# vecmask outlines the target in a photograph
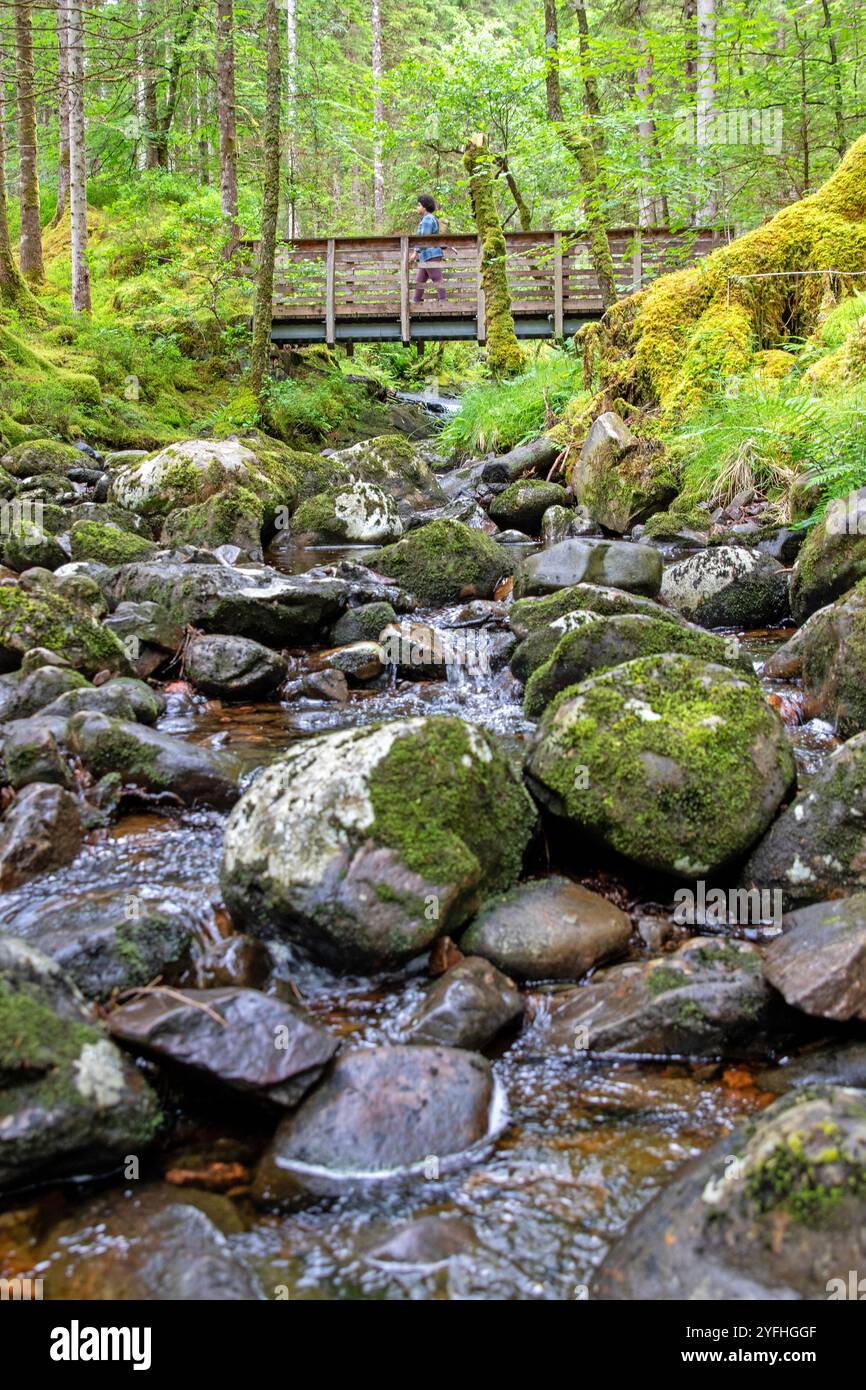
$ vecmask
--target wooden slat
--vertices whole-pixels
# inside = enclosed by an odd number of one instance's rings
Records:
[[[326,342],[330,347],[336,343],[335,324],[336,316],[335,293],[335,264],[336,244],[334,238],[329,238],[327,248],[326,289],[325,318],[326,329],[325,334]]]

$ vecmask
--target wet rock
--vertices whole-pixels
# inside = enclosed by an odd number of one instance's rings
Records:
[[[403,619],[399,625],[389,625],[379,636],[386,663],[393,668],[401,679],[441,679],[446,676],[448,668],[462,666],[481,671],[489,671],[489,636],[478,628],[471,627],[453,631]]]
[[[772,679],[801,677],[804,700],[803,712],[806,719],[819,717],[832,722],[841,738],[845,739],[866,729],[866,687],[863,680],[863,672],[866,661],[866,582],[862,582],[833,604],[814,612],[791,639],[775,652],[764,664],[764,675]]]
[[[300,683],[300,693],[309,698],[343,703],[349,699],[349,692],[348,683],[344,673],[335,669],[331,668],[312,672],[307,674]]]
[[[51,704],[59,697],[68,692],[91,687],[82,675],[68,667],[55,665],[45,665],[29,671],[17,684],[15,690],[14,712],[6,716],[13,718],[28,718]]]
[[[637,613],[682,624],[686,621],[678,612],[651,599],[610,587],[591,584],[580,584],[545,596],[519,600],[513,604],[509,614],[509,623],[516,636],[523,641],[534,633],[560,619],[576,612],[584,612],[596,615],[613,616],[626,613]]]
[[[37,946],[66,972],[87,999],[106,1000],[116,991],[147,985],[159,976],[165,983],[174,979],[187,961],[194,934],[203,940],[208,930],[203,916],[186,896],[144,885],[132,892],[112,889],[50,895],[20,909],[2,922],[2,930]]]
[[[112,719],[100,714],[77,714],[68,722],[71,746],[91,776],[97,779],[111,772],[119,773],[125,784],[156,793],[166,793],[188,804],[224,806],[231,804],[237,797],[236,782],[219,756],[204,748],[128,721]]]
[[[495,497],[489,509],[489,516],[503,529],[515,529],[532,536],[539,534],[543,517],[548,508],[555,506],[563,506],[566,500],[566,491],[561,485],[536,479],[529,479],[513,483]]]
[[[2,561],[7,567],[20,573],[34,567],[40,567],[52,571],[65,564],[69,558],[68,552],[56,538],[34,525],[29,526],[23,525],[13,529],[4,536],[2,548]]]
[[[589,679],[562,695],[545,712],[527,766],[532,790],[553,813],[569,819],[633,862],[689,878],[707,873],[743,855],[765,830],[795,782],[794,762],[783,724],[753,679],[695,657],[671,654],[632,661]]]
[[[485,906],[460,940],[462,951],[485,957],[511,976],[523,980],[573,980],[626,951],[631,935],[631,919],[603,897],[555,874],[547,878],[521,884]]]
[[[732,627],[747,629],[768,626],[781,622],[788,612],[788,576],[783,567],[769,556],[739,546],[720,546],[698,553],[666,569],[661,587],[661,597],[691,620],[705,627]]]
[[[377,640],[382,630],[390,624],[397,621],[397,615],[392,605],[386,602],[373,602],[348,609],[334,625],[331,631],[331,639],[334,645],[342,645],[357,641]]]
[[[387,544],[400,538],[404,528],[394,501],[379,485],[353,479],[327,492],[319,494],[300,503],[292,518],[292,534],[303,544],[311,545],[330,544]]]
[[[561,691],[582,681],[595,672],[600,672],[641,657],[649,657],[669,652],[686,654],[723,665],[729,665],[750,676],[754,675],[748,657],[741,656],[736,639],[729,640],[690,625],[679,625],[668,621],[639,614],[625,614],[612,617],[597,617],[573,626],[568,619],[559,620],[570,627],[561,636],[548,657],[531,674],[527,682],[524,700],[524,711],[529,719],[537,719],[553,698]]]
[[[608,530],[622,535],[634,524],[671,501],[676,491],[661,454],[655,455],[641,450],[641,442],[615,412],[607,411],[598,416],[591,426],[569,479],[576,500],[587,508],[592,519]]]
[[[491,598],[500,580],[510,572],[511,564],[505,551],[491,538],[458,522],[438,521],[410,532],[394,545],[386,547],[376,556],[377,570],[396,579],[414,594],[420,603],[438,606],[473,597]]]
[[[565,541],[536,553],[523,561],[515,580],[515,595],[520,598],[536,594],[545,594],[587,583],[638,593],[652,597],[658,593],[661,585],[663,564],[659,552],[652,547],[631,543],[582,537]]]
[[[137,1185],[100,1194],[57,1224],[36,1251],[52,1297],[60,1299],[167,1301],[260,1301],[266,1298],[256,1276],[233,1249],[231,1239],[240,1229],[234,1206],[228,1198],[201,1191],[178,1192],[175,1187],[157,1184]]]
[[[123,645],[137,674],[144,678],[154,673],[165,662],[167,655],[176,653],[183,639],[185,625],[175,619],[163,604],[150,601],[137,602],[120,601],[105,620],[105,626],[116,635]]]
[[[746,886],[781,892],[787,909],[831,899],[866,889],[866,733],[857,735],[832,752],[801,793],[767,831],[745,866],[743,880]]]
[[[49,783],[70,788],[74,783],[68,755],[68,721],[62,718],[41,715],[28,719],[17,720],[4,726],[0,734],[2,738],[2,756],[8,782],[14,789],[35,783]]]
[[[296,1105],[322,1074],[325,1066],[337,1052],[338,1040],[298,1010],[255,989],[225,988],[158,991],[131,1000],[109,1014],[108,1025],[114,1037],[133,1049],[174,1064],[198,1076],[237,1089],[257,1099],[288,1107]]]
[[[866,1019],[866,894],[859,893],[844,899],[804,907],[783,918],[783,934],[770,943],[765,960],[765,976],[789,1004],[810,1015],[837,1020]]]
[[[270,694],[287,678],[287,663],[281,655],[258,643],[245,638],[215,635],[197,638],[185,648],[184,673],[193,684],[207,695],[225,699],[252,699]]]
[[[783,1094],[796,1088],[828,1084],[866,1089],[866,1042],[853,1041],[830,1046],[823,1045],[818,1049],[796,1057],[783,1065],[772,1065],[756,1072],[754,1078],[755,1085],[760,1091]]]
[[[454,718],[412,718],[363,729],[347,729],[300,742],[262,772],[239,802],[227,823],[221,880],[226,901],[237,920],[259,934],[287,936],[327,963],[346,968],[404,960],[422,951],[439,933],[452,932],[474,912],[483,896],[509,886],[517,876],[535,822],[530,800],[513,769],[488,733]]]
[[[478,1050],[488,1044],[505,1028],[519,1019],[524,1011],[523,999],[510,980],[485,959],[475,956],[467,956],[438,978],[427,991],[422,1002],[404,1033],[405,1041]]]
[[[544,546],[550,547],[566,539],[586,535],[599,535],[600,530],[593,521],[585,507],[574,508],[562,505],[554,505],[547,508],[541,520],[541,539]]]
[[[82,843],[82,828],[77,799],[70,793],[57,785],[34,783],[24,788],[14,800],[0,823],[0,891],[9,891],[37,875],[50,872],[69,863],[76,857]]]
[[[849,1271],[862,1270],[866,1256],[866,1233],[862,1219],[862,1191],[866,1177],[863,1156],[866,1145],[866,1114],[862,1090],[829,1087],[787,1095],[691,1163],[640,1213],[603,1263],[592,1288],[593,1296],[604,1299],[723,1300],[820,1300],[860,1296],[849,1288]]]
[[[370,1263],[390,1269],[406,1269],[428,1272],[445,1266],[451,1260],[461,1255],[473,1252],[478,1243],[472,1223],[456,1214],[438,1213],[420,1217],[399,1228],[395,1233],[371,1245],[365,1252],[365,1257]]]
[[[823,518],[809,531],[792,573],[790,591],[791,609],[796,622],[801,623],[812,613],[837,599],[866,576],[866,488],[861,488],[829,505]]]
[[[267,567],[238,570],[219,564],[185,563],[151,563],[125,565],[116,573],[115,598],[120,602],[157,602],[167,609],[174,624],[195,626],[209,632],[244,637],[277,647],[312,641],[337,618],[350,599],[350,586],[336,579],[322,579],[310,575],[284,576]]]
[[[73,560],[93,561],[111,567],[147,558],[155,554],[158,548],[156,544],[141,534],[137,534],[108,520],[83,519],[75,522],[70,530],[70,546]]]
[[[363,683],[375,680],[381,675],[387,658],[380,643],[369,641],[359,641],[337,648],[329,649],[317,654],[319,658],[337,670],[342,672],[351,683]]]
[[[491,1132],[496,1091],[491,1070],[484,1057],[460,1049],[409,1045],[357,1049],[341,1055],[328,1078],[280,1126],[257,1171],[253,1190],[261,1201],[289,1203],[344,1191],[350,1183],[374,1184],[401,1176],[407,1169],[435,1177],[448,1170]]]
[[[26,652],[35,647],[45,648],[62,654],[70,666],[90,677],[100,670],[108,669],[121,674],[130,674],[130,668],[126,653],[116,637],[87,614],[56,593],[27,591],[20,585],[0,586],[0,670],[9,671],[17,668]]]
[[[154,1096],[134,1067],[128,1063],[101,1026],[93,1021],[78,990],[51,959],[23,941],[0,935],[0,1190],[54,1176],[116,1167],[130,1154],[140,1154],[154,1137],[158,1126],[158,1110]]]
[[[167,707],[165,697],[142,681],[125,677],[118,677],[96,687],[89,686],[73,689],[61,695],[43,710],[43,714],[66,718],[82,712],[103,714],[113,718],[132,719],[148,725],[154,724]]]
[[[548,1007],[539,1013],[526,1042],[542,1052],[584,1052],[620,1055],[708,1057],[767,1053],[768,1031],[774,1023],[773,996],[763,976],[760,953],[754,945],[711,937],[691,937],[673,953],[647,961],[615,965],[599,970],[587,984],[551,995]]]

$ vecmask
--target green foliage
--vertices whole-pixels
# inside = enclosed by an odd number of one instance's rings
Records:
[[[273,431],[281,438],[301,448],[316,444],[360,412],[365,400],[365,391],[358,384],[347,381],[341,372],[335,369],[325,374],[312,374],[301,379],[267,380],[264,389],[264,406]]]
[[[488,452],[504,452],[544,431],[549,410],[555,416],[562,412],[567,404],[582,392],[582,365],[572,353],[554,350],[541,350],[529,370],[506,384],[491,383],[477,386],[462,396],[459,410],[446,423],[439,436],[441,444],[453,455],[467,457]]]

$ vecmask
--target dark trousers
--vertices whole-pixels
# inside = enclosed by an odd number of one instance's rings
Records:
[[[443,274],[440,262],[429,261],[424,263],[419,263],[417,271],[413,299],[414,303],[419,304],[423,302],[426,282],[428,280],[435,284],[439,301],[444,303],[447,299],[447,295],[443,281]]]

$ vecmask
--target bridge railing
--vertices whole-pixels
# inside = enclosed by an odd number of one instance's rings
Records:
[[[481,250],[477,236],[442,233],[435,237],[387,236],[304,239],[278,242],[274,285],[274,323],[314,321],[323,325],[325,342],[334,343],[338,324],[385,320],[398,322],[403,342],[411,340],[413,319],[443,317],[475,320],[479,342],[485,338],[485,309],[480,270]],[[603,307],[586,237],[563,231],[541,231],[506,235],[506,261],[515,319],[550,318],[553,336],[562,336],[566,318],[597,317]],[[623,294],[632,292],[667,270],[675,269],[707,253],[719,242],[716,234],[704,228],[678,232],[657,228],[620,228],[609,231],[609,240],[618,291]],[[416,250],[433,243],[445,251],[441,266],[447,299],[440,304],[432,286],[427,284],[423,304],[413,304]],[[255,259],[258,242],[242,243]]]

